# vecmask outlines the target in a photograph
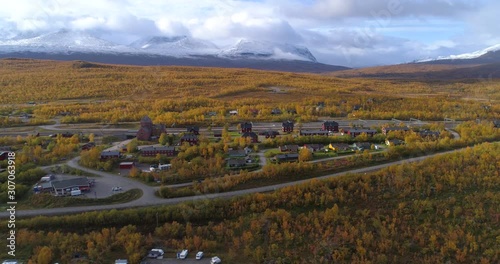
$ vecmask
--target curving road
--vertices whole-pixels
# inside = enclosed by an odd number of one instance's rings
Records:
[[[127,178],[123,179],[131,181],[143,191],[143,196],[139,199],[127,203],[107,205],[58,208],[44,209],[26,210],[16,211],[16,217],[31,217],[43,215],[45,216],[71,214],[84,212],[117,209],[163,205],[168,205],[197,200],[223,198],[228,198],[247,194],[272,191],[278,189],[303,183],[312,180],[309,179],[249,189],[220,193],[216,193],[196,196],[165,199],[159,198],[154,195],[154,188]],[[325,179],[353,173],[363,173],[375,171],[389,166],[412,162],[420,161],[429,158],[459,151],[463,149],[458,149],[450,151],[409,159],[363,168],[350,170],[345,172],[337,173],[319,177],[315,179]],[[93,173],[98,174],[104,177],[118,177],[115,175],[102,172],[98,172],[82,167],[77,164],[78,158],[76,158],[67,163],[76,168]],[[0,212],[0,218],[4,218],[8,217],[8,212]]]

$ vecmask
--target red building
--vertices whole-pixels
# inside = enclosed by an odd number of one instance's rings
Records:
[[[258,135],[256,133],[252,132],[245,132],[247,133],[243,133],[242,136],[243,138],[247,138],[247,137],[251,138],[251,142],[254,143],[258,143]]]
[[[122,162],[119,164],[119,168],[122,169],[132,169],[135,165],[135,163],[133,162]]]
[[[252,132],[252,123],[246,122],[240,124],[241,128],[241,133]]]
[[[191,145],[197,145],[199,143],[199,139],[198,139],[197,135],[191,134],[185,134],[181,137],[180,142],[181,140],[181,144],[185,142],[187,142]]]
[[[140,151],[141,156],[153,156],[153,157],[159,154],[162,155],[171,156],[175,156],[175,147],[167,146],[151,146],[143,148]]]
[[[339,132],[339,124],[337,122],[333,121],[325,121],[322,126],[322,130],[324,130],[334,132]]]
[[[154,125],[152,121],[148,116],[144,116],[141,120],[140,124],[141,126],[136,135],[137,139],[143,141],[148,141],[154,136],[159,137],[162,133],[166,133],[166,129],[164,125],[158,124]]]
[[[282,123],[282,128],[283,132],[288,133],[293,132],[294,127],[294,123],[291,121],[286,121]]]
[[[372,136],[376,134],[378,132],[375,130],[370,129],[352,128],[345,128],[347,129],[343,129],[342,134],[346,134],[352,136],[350,137],[355,137],[365,133],[369,136]]]
[[[8,152],[4,151],[5,152],[0,152],[0,161],[6,160],[8,157]]]

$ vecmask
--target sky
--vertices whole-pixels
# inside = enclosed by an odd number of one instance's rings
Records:
[[[500,44],[500,19],[498,13],[500,1],[494,0],[284,0],[89,0],[82,1],[64,0],[19,0],[13,1],[1,0],[0,17],[0,39],[8,39],[20,34],[28,35],[41,32],[47,33],[64,29],[90,32],[101,38],[121,44],[128,44],[140,38],[157,35],[172,36],[184,35],[210,41],[222,48],[236,43],[239,39],[261,40],[298,45],[307,47],[320,63],[358,67],[404,63],[417,60],[471,52]]]

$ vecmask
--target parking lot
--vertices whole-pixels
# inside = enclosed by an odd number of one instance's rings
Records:
[[[182,259],[168,258],[162,259],[160,260],[156,259],[152,259],[145,260],[140,264],[161,264],[159,263],[166,264],[205,264],[210,263],[210,258],[204,258],[200,260],[195,260],[193,255],[190,259],[189,255],[188,258],[183,260]]]
[[[121,179],[124,177],[116,175],[118,176],[112,178],[98,177],[88,177],[89,180],[94,180],[95,184],[91,188],[90,192],[83,192],[81,197],[94,198],[105,198],[117,193],[126,191],[135,188]],[[55,180],[62,180],[80,177],[86,177],[84,176],[78,176],[63,174],[55,174]],[[120,187],[123,189],[120,191],[112,191],[113,187]]]

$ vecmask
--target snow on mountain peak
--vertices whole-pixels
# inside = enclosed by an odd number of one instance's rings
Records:
[[[456,60],[471,59],[475,59],[480,57],[490,52],[500,51],[500,44],[499,44],[477,51],[471,53],[467,53],[456,55],[445,56],[441,56],[436,59],[429,59],[418,61],[421,62],[437,61],[442,60]]]
[[[30,32],[5,40],[0,40],[0,53],[22,52],[61,53],[81,52],[82,53],[110,53],[117,54],[121,53],[132,54],[147,54],[180,57],[201,56],[215,56],[223,58],[240,59],[293,60],[297,60],[313,62],[317,62],[316,59],[306,47],[292,45],[292,44],[252,40],[241,40],[231,47],[227,49],[221,49],[211,42],[194,38],[187,36],[152,36],[140,39],[127,46],[117,44],[94,36],[84,31],[72,31],[63,29],[56,32],[41,34]]]
[[[284,44],[265,41],[246,40],[242,39],[235,45],[221,52],[220,56],[232,58],[241,58],[266,59],[295,60],[302,60],[316,62],[316,59],[306,47],[302,47],[289,44]]]
[[[116,51],[120,50],[121,46],[116,44],[93,36],[87,33],[78,31],[71,31],[63,29],[59,31],[36,36],[33,34],[26,36],[18,36],[9,40],[0,42],[0,46],[7,50],[36,51],[40,51],[54,53],[61,52],[74,51],[97,52]]]
[[[185,36],[175,36],[171,37],[163,36],[152,36],[154,37],[149,37],[138,40],[129,45],[130,47],[141,50],[147,52],[165,55],[180,55],[178,56],[187,55],[215,55],[218,51],[218,47],[214,44],[208,41],[201,40]]]

